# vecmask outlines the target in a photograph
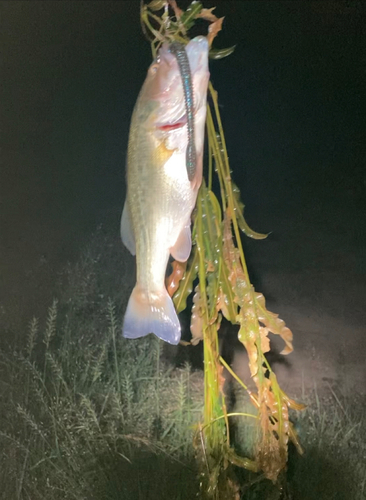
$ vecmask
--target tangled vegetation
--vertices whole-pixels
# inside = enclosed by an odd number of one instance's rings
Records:
[[[224,133],[219,111],[217,94],[210,82],[207,113],[208,159],[208,180],[203,182],[198,195],[197,205],[193,218],[193,250],[188,266],[177,263],[173,263],[173,272],[167,283],[178,311],[185,310],[187,297],[192,292],[194,280],[199,279],[194,292],[191,328],[194,344],[203,339],[204,347],[204,418],[196,437],[197,456],[201,466],[201,492],[205,498],[237,498],[238,489],[229,464],[243,467],[255,471],[263,471],[266,477],[275,482],[286,466],[288,455],[288,441],[292,440],[301,454],[301,447],[289,418],[289,408],[300,410],[305,407],[290,399],[281,389],[265,355],[270,350],[268,333],[279,334],[285,342],[284,355],[292,351],[292,332],[278,316],[267,310],[263,295],[255,291],[250,282],[241,241],[240,229],[249,237],[261,239],[267,236],[252,231],[245,222],[239,190],[232,181]],[[234,324],[240,325],[238,337],[247,350],[251,376],[257,386],[257,394],[250,393],[249,397],[257,410],[255,414],[243,415],[244,418],[255,418],[258,422],[258,440],[254,458],[242,458],[234,452],[230,442],[230,426],[223,388],[223,366],[232,371],[219,352],[219,330],[222,317]],[[209,21],[208,38],[210,45],[221,28],[223,19],[218,19],[213,13],[213,9],[204,9],[201,2],[193,2],[185,12],[179,9],[175,1],[154,1],[142,7],[141,18],[145,33],[150,35],[153,57],[163,41],[189,43],[189,32],[198,18]],[[212,189],[213,173],[217,173],[220,189],[220,202]],[[230,54],[233,48],[210,53],[212,57],[219,58]],[[162,9],[163,13],[160,19],[154,12]],[[170,8],[174,14],[170,18]],[[246,388],[244,381],[239,383]]]

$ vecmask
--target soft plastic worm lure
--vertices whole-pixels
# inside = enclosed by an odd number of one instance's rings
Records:
[[[176,57],[178,64],[182,80],[185,102],[187,118],[187,122],[188,142],[186,154],[186,165],[188,177],[191,182],[194,177],[196,170],[196,156],[195,141],[194,118],[194,100],[193,87],[190,67],[188,57],[183,44],[176,42],[172,42],[169,47],[170,52]]]

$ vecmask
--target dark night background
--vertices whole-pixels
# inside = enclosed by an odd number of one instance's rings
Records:
[[[246,252],[253,282],[294,331],[296,348],[304,360],[313,359],[312,371],[319,363],[343,353],[353,357],[350,377],[362,386],[365,379],[366,217],[366,111],[365,107],[366,5],[361,1],[211,1],[203,1],[205,7],[217,6],[216,16],[226,15],[223,30],[215,41],[216,48],[237,44],[237,49],[228,59],[211,62],[211,77],[219,95],[234,180],[239,185],[246,208],[246,219],[255,230],[272,233],[266,241],[246,241]],[[11,316],[27,320],[35,314],[42,314],[50,303],[57,274],[68,260],[74,261],[99,222],[108,220],[118,239],[119,219],[124,199],[124,165],[130,116],[151,59],[150,47],[140,32],[139,0],[131,1],[0,1],[0,232],[0,319],[6,323]],[[334,376],[331,365],[327,376]]]

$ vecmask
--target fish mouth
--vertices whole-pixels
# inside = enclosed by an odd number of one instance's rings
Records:
[[[155,94],[158,101],[163,112],[155,123],[155,127],[162,132],[169,132],[178,130],[188,125],[187,111],[184,96],[184,88],[182,95],[182,77],[176,57],[171,51],[168,43],[164,43],[159,51],[158,59],[161,70],[161,85],[159,91]],[[208,42],[206,37],[201,36],[193,39],[185,46],[192,80],[193,96],[194,94],[192,114],[194,118],[202,105],[202,97],[207,91],[207,84],[204,77],[205,74],[209,75],[207,65]],[[202,82],[205,82],[205,92],[202,91]],[[164,109],[166,102],[169,103],[169,107]],[[176,93],[175,88],[180,90]]]
[[[190,41],[185,47],[190,66],[191,72],[193,74],[201,71],[205,68],[207,64],[208,42],[206,37],[202,36],[197,36]],[[158,59],[162,60],[171,67],[177,65],[176,57],[170,52],[169,48],[169,44],[166,42],[160,47],[159,52]]]

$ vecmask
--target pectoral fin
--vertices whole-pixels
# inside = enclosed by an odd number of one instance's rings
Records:
[[[129,209],[126,201],[124,205],[121,221],[121,237],[123,243],[133,256],[136,254],[136,247],[131,218]]]
[[[170,248],[170,252],[174,259],[180,262],[184,262],[188,259],[191,252],[192,243],[191,236],[191,232],[190,223],[184,227],[179,236],[174,246]]]

